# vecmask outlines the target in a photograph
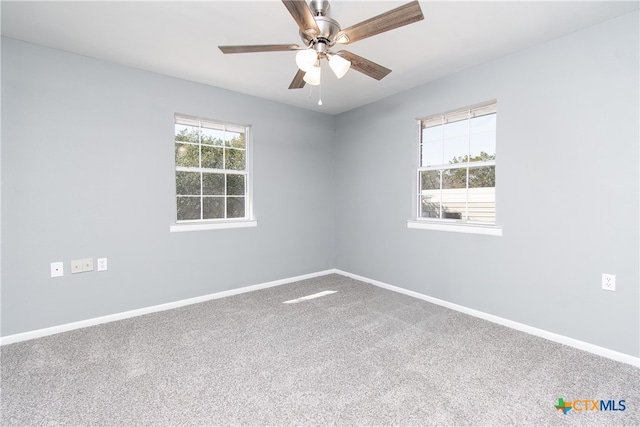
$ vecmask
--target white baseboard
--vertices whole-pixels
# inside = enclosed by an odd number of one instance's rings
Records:
[[[152,313],[167,310],[211,300],[277,286],[293,282],[322,276],[338,272],[334,269],[314,273],[287,278],[230,290],[182,300],[114,314],[36,330],[17,334],[0,337],[0,345],[5,345],[78,329]]]
[[[22,333],[0,337],[0,345],[5,345],[73,330],[171,309],[211,300],[277,286],[293,282],[322,276],[335,273],[377,286],[386,289],[413,297],[514,329],[614,360],[635,366],[640,368],[640,358],[554,333],[483,312],[392,285],[337,269],[330,269],[322,271],[254,285],[158,305],[90,319]]]
[[[417,298],[460,312],[536,336],[585,351],[617,361],[629,364],[636,367],[640,367],[640,358],[585,342],[513,321],[443,300],[432,297],[361,276],[339,270],[333,272],[383,288]]]

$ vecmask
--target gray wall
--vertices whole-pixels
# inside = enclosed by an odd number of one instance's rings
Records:
[[[639,103],[638,12],[451,76],[367,106],[333,117],[280,105],[255,98],[5,39],[2,45],[2,336],[336,267],[343,270],[635,356],[640,356],[639,343]],[[504,237],[496,237],[407,229],[405,221],[411,218],[417,135],[416,118],[495,98],[498,102],[498,221],[504,228]],[[173,213],[173,116],[176,112],[253,125],[256,228],[169,234]],[[69,275],[69,259],[109,257],[109,271]],[[600,290],[600,273],[617,274],[618,292]],[[65,260],[65,277],[49,279],[49,261]]]
[[[639,340],[639,83],[638,12],[605,23],[462,72],[344,114],[337,117],[337,179],[337,268],[519,322],[639,357]],[[405,226],[412,213],[412,185],[417,164],[417,118],[496,98],[498,102],[497,143],[497,222],[504,227],[504,237],[496,237],[410,229]],[[617,292],[601,291],[601,273],[617,274]]]
[[[334,116],[315,113],[227,91],[2,38],[2,332],[3,336],[328,269],[334,267]],[[254,148],[254,202],[258,228],[172,233],[168,229],[174,218],[173,149],[173,118],[175,112],[252,125]],[[109,271],[70,275],[70,259],[108,257]],[[49,262],[65,261],[65,277],[50,279]]]

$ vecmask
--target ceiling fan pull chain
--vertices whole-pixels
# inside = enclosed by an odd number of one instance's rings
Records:
[[[321,92],[321,84],[318,85],[319,91],[319,98],[318,105],[320,106],[322,105]]]

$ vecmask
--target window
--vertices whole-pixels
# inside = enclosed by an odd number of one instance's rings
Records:
[[[248,127],[175,115],[175,179],[176,201],[176,223],[187,222],[213,222],[246,220],[250,219],[249,162]]]
[[[497,105],[496,100],[461,109],[420,119],[419,166],[417,172],[418,189],[417,200],[417,220],[430,220],[445,223],[465,225],[494,225],[496,220],[495,191],[496,147],[496,117]]]

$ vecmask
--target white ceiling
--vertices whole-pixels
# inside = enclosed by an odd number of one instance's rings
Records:
[[[640,1],[497,1],[420,1],[425,20],[342,47],[394,71],[379,82],[351,69],[340,81],[323,65],[322,93],[323,105],[317,106],[318,88],[287,89],[296,72],[295,52],[278,52],[223,55],[216,46],[221,45],[301,43],[296,23],[280,1],[95,1],[1,1],[2,35],[166,75],[202,83],[329,114],[337,114],[459,71],[607,20],[639,8]],[[333,0],[328,14],[345,28],[408,2],[404,1],[345,1]]]

